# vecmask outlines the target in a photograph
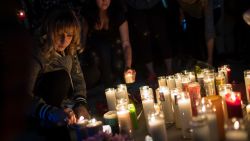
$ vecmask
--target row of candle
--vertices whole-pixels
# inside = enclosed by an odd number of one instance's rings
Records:
[[[175,119],[176,125],[180,126],[182,130],[182,136],[185,138],[189,138],[191,135],[190,128],[192,128],[192,123],[190,126],[190,121],[193,121],[193,126],[200,120],[196,119],[201,115],[205,115],[208,123],[208,128],[210,132],[206,133],[206,132],[202,130],[197,130],[202,133],[200,136],[204,136],[202,134],[206,134],[213,140],[218,141],[224,139],[224,122],[225,124],[223,110],[224,107],[222,103],[222,97],[217,95],[212,95],[205,97],[205,100],[210,101],[214,108],[208,108],[207,104],[196,104],[196,116],[192,116],[193,112],[192,111],[191,100],[188,95],[188,93],[182,92],[177,89],[173,90],[172,89],[171,102],[175,104],[173,104],[174,112],[179,112],[175,114]],[[226,99],[227,108],[231,110],[231,109],[236,111],[232,111],[232,115],[228,116],[242,118],[242,109],[237,109],[238,105],[238,101],[240,101],[239,94],[235,93],[229,93],[226,95]],[[152,98],[152,94],[150,88],[146,86],[144,86],[139,89],[148,90],[148,92],[141,92],[144,114],[148,115],[154,111],[152,108],[154,104]],[[167,92],[163,92],[168,90],[167,87],[159,88],[156,93],[157,100],[162,104],[162,109],[165,117],[172,114],[166,109],[164,109],[164,105],[165,97],[164,93],[169,93]],[[147,124],[149,132],[152,132],[151,126]],[[168,118],[164,117],[165,123],[168,123]],[[200,98],[196,98],[196,103],[201,100]],[[152,102],[145,102],[149,100],[150,98]],[[149,121],[148,116],[144,117]],[[236,131],[231,134],[233,134],[239,131]],[[196,132],[193,134],[200,134]],[[228,137],[230,141],[230,134]],[[237,137],[240,139],[242,136]],[[160,131],[156,133],[161,133]],[[160,91],[162,91],[162,95]],[[173,106],[168,106],[171,107]],[[166,135],[161,135],[164,136]]]

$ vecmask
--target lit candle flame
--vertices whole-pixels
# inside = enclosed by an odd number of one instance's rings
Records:
[[[96,121],[96,119],[94,118],[90,120],[91,123],[95,123]]]
[[[236,100],[236,96],[233,94],[231,94],[231,98],[233,102],[234,101]]]
[[[234,129],[239,129],[240,125],[239,121],[235,121],[234,124]]]
[[[206,107],[204,106],[202,106],[202,112],[205,113],[206,111]]]

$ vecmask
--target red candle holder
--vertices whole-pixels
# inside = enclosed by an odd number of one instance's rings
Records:
[[[228,117],[231,118],[235,117],[238,118],[243,118],[243,114],[241,106],[241,97],[240,92],[232,92],[230,93],[229,93],[225,95],[225,99],[227,107],[228,113]]]
[[[197,112],[196,102],[198,102],[201,97],[200,92],[200,86],[198,82],[193,82],[189,84],[188,87],[189,96],[191,101],[192,113],[193,116],[197,116],[198,113]]]

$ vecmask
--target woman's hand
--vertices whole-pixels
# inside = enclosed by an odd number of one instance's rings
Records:
[[[70,125],[75,124],[77,121],[76,116],[72,109],[70,108],[65,108],[64,111],[67,116],[67,118],[65,120],[69,126]]]
[[[89,119],[90,117],[89,113],[86,107],[82,105],[80,106],[78,106],[74,108],[74,111],[76,114],[77,119],[81,118],[79,117],[82,116],[86,119]]]

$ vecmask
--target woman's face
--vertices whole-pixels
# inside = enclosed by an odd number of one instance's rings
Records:
[[[107,10],[110,4],[111,0],[96,0],[97,5],[100,10]]]
[[[73,38],[73,32],[63,32],[65,33],[61,33],[56,36],[55,43],[55,47],[56,51],[61,52],[65,50],[70,44]]]

